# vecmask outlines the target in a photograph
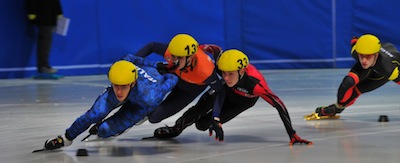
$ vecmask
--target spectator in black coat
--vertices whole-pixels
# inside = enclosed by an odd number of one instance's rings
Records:
[[[57,72],[57,70],[51,67],[49,63],[49,54],[51,49],[52,41],[52,33],[57,24],[57,18],[63,16],[62,8],[59,0],[26,0],[27,10],[27,15],[30,22],[38,27],[37,50],[37,68],[38,72],[43,73],[48,73],[52,74]]]

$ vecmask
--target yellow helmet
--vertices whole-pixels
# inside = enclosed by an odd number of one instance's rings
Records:
[[[249,63],[248,57],[242,52],[238,50],[234,49],[229,49],[231,50],[224,51],[219,58],[217,62],[218,69],[219,69],[222,71],[235,71],[240,70],[247,67]]]
[[[128,61],[124,60],[122,60],[115,62],[110,68],[108,75],[109,80],[112,84],[119,85],[127,85],[132,83],[135,82],[138,76],[137,70],[136,66],[132,63]]]
[[[358,39],[355,45],[355,51],[360,54],[366,55],[370,55],[375,54],[380,51],[381,46],[381,42],[380,41],[376,36],[370,34],[367,34],[363,35],[359,38]]]
[[[187,34],[179,34],[175,36],[174,36],[169,43],[168,48],[169,51],[172,55],[180,57],[190,56],[196,53],[199,45],[197,41],[191,36]]]

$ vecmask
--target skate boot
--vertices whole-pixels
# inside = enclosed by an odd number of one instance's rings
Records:
[[[46,150],[52,150],[57,149],[59,148],[68,146],[72,144],[72,141],[69,140],[64,137],[66,136],[62,136],[60,135],[55,138],[49,139],[45,142],[45,146],[44,144]]]
[[[217,61],[218,57],[219,58],[223,51],[222,48],[217,45],[211,44],[202,44],[204,45],[200,45],[200,47],[198,48],[200,48],[204,51],[209,53],[213,55],[214,60]]]
[[[314,112],[310,114],[304,116],[304,119],[308,121],[310,120],[314,120],[329,119],[339,119],[340,117],[339,115],[327,116],[319,116],[319,114]]]
[[[179,131],[173,127],[164,126],[166,127],[161,127],[155,130],[154,133],[154,137],[157,138],[164,139],[173,138],[179,135],[181,132]]]
[[[329,119],[336,119],[340,118],[340,116],[335,114],[341,113],[344,109],[344,107],[338,107],[338,105],[334,104],[328,106],[324,106],[316,108],[315,112],[312,113],[308,115],[305,115],[304,118],[306,120],[312,120]]]

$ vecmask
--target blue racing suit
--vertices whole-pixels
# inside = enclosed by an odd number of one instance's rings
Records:
[[[113,115],[102,122],[98,129],[98,136],[104,138],[119,134],[131,127],[151,113],[162,101],[164,97],[176,84],[178,80],[177,76],[170,74],[161,75],[155,67],[157,63],[148,61],[141,57],[139,57],[128,54],[122,58],[135,64],[138,70],[138,77],[136,81],[136,85],[131,89],[126,100],[122,102],[118,101],[111,86],[107,87],[105,91],[99,96],[91,108],[85,113],[75,120],[71,126],[66,131],[66,139],[73,140],[80,134],[89,128],[91,124],[101,122],[112,111],[116,108],[122,105],[122,107]]]

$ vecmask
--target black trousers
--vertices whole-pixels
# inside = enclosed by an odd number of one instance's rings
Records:
[[[37,48],[37,68],[46,67],[50,67],[49,62],[49,56],[52,44],[52,40],[53,30],[55,27],[56,26],[38,26]]]
[[[207,93],[209,92],[204,93],[196,105],[192,107],[187,111],[176,121],[175,128],[181,131],[187,127],[195,123],[197,129],[204,131],[209,128],[213,119],[212,114],[212,109],[216,96],[216,95],[212,93]],[[259,97],[250,98],[238,95],[230,88],[226,87],[225,89],[226,93],[225,99],[221,110],[220,117],[221,123],[225,123],[229,121],[254,105],[257,101]]]

